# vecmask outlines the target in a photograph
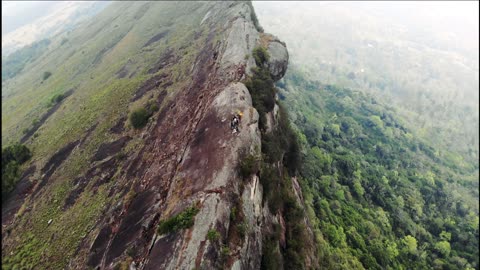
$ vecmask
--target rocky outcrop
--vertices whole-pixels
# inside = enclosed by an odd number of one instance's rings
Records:
[[[288,63],[286,45],[273,36],[258,32],[252,20],[252,8],[247,2],[202,2],[196,12],[202,12],[193,26],[192,40],[160,51],[150,67],[142,67],[151,77],[139,85],[130,102],[140,104],[148,97],[150,102],[158,101],[159,110],[153,113],[147,125],[141,130],[127,129],[125,111],[108,127],[101,126],[114,137],[110,142],[99,143],[90,158],[91,163],[79,169],[72,188],[66,194],[60,212],[51,229],[67,210],[73,213],[85,193],[97,194],[101,186],[110,197],[97,206],[102,214],[92,215],[85,224],[89,224],[78,238],[75,254],[59,263],[69,269],[112,269],[127,266],[131,269],[260,269],[263,239],[274,223],[283,223],[280,213],[270,213],[259,178],[254,171],[250,177],[239,175],[239,165],[248,154],[261,154],[261,133],[258,126],[259,115],[252,104],[252,99],[243,81],[253,74],[251,70],[256,66],[253,51],[256,46],[264,46],[270,56],[267,66],[274,81],[285,75]],[[192,206],[198,209],[191,227],[165,233],[156,231],[160,223]],[[57,170],[63,163],[51,168],[48,161],[46,177],[42,177],[34,193],[36,197],[48,196],[44,190],[60,178]],[[141,52],[149,52],[149,48],[169,37],[184,37],[171,28],[168,33],[164,30],[146,42],[150,44]],[[243,112],[239,133],[232,133],[230,122],[233,114]],[[278,105],[267,117],[269,129],[273,129],[277,121]],[[83,152],[83,140],[76,140],[68,149],[73,153]],[[126,81],[131,71],[121,68],[118,76]],[[218,232],[219,239],[208,239],[208,232]],[[166,90],[178,77],[181,83],[174,84],[175,88]],[[145,10],[157,3],[150,3],[139,10]],[[135,149],[129,148],[132,141],[137,142]],[[182,55],[188,55],[188,61],[182,62]],[[176,8],[174,3],[165,7]],[[10,243],[18,241],[10,237]],[[71,158],[67,155],[62,161]],[[105,188],[107,182],[112,184]]]
[[[217,250],[207,238],[207,232],[213,228],[221,233],[223,238],[227,237],[230,224],[230,212],[233,206],[232,197],[239,196],[239,185],[243,180],[238,176],[237,169],[240,158],[240,152],[244,151],[251,152],[260,147],[260,132],[258,128],[258,114],[252,106],[251,99],[247,89],[242,83],[231,83],[214,99],[210,108],[203,119],[199,122],[197,131],[198,136],[186,150],[180,165],[180,170],[170,188],[166,201],[166,210],[170,209],[174,212],[193,202],[199,202],[199,212],[196,216],[194,226],[183,233],[172,247],[172,256],[160,267],[167,269],[215,269],[219,267],[217,260],[220,250]],[[170,240],[168,236],[159,236],[155,242],[151,253],[146,262],[146,269],[158,269],[158,252],[165,247],[165,242]],[[229,127],[230,116],[238,111],[244,112],[240,128],[241,132],[233,135]],[[262,248],[258,242],[255,249],[247,251],[243,254],[239,254],[241,258],[251,257]],[[256,241],[254,237],[249,241]]]
[[[264,225],[277,219],[264,208],[262,187],[256,175],[244,180],[238,173],[238,166],[244,156],[250,153],[260,152],[261,146],[261,137],[258,125],[259,116],[252,103],[248,90],[240,81],[246,78],[255,64],[252,54],[253,49],[260,45],[260,36],[251,20],[251,10],[249,4],[242,2],[215,2],[201,21],[201,25],[209,25],[211,38],[199,54],[192,68],[193,83],[177,94],[161,111],[155,124],[146,134],[148,143],[126,167],[124,178],[137,179],[129,190],[137,195],[121,209],[111,209],[100,223],[90,246],[88,266],[110,269],[132,256],[131,267],[141,269],[260,269]],[[159,222],[181,212],[192,204],[199,208],[191,228],[161,235],[155,230]],[[284,75],[288,61],[285,45],[276,40],[267,47],[272,60],[268,63],[273,78],[278,79]],[[230,128],[231,117],[239,111],[243,112],[239,133],[233,134]],[[239,235],[237,225],[231,223],[232,208],[241,216],[245,232]],[[212,230],[220,232],[219,242],[208,240],[207,233]],[[219,33],[220,37],[215,44],[213,36]],[[127,254],[127,250],[134,250],[133,254]]]
[[[266,49],[269,55],[269,58],[266,64],[271,74],[272,78],[276,81],[282,78],[285,74],[288,66],[288,62],[289,58],[288,51],[285,43],[279,40],[276,36],[266,33],[261,33],[259,41],[260,45]]]
[[[270,42],[268,46],[268,50],[270,57],[268,62],[268,66],[274,80],[278,80],[282,78],[287,70],[288,62],[288,53],[286,48],[284,44],[277,40],[273,40],[275,41]]]

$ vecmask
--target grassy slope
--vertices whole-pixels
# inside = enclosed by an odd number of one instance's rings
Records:
[[[146,4],[142,3],[116,2],[91,21],[85,23],[76,30],[60,35],[53,39],[48,52],[32,63],[27,65],[22,73],[5,83],[2,92],[2,142],[3,146],[19,140],[23,129],[30,126],[32,120],[46,112],[51,97],[75,87],[75,92],[65,100],[58,110],[44,123],[35,136],[26,143],[33,152],[33,161],[39,169],[53,153],[68,143],[83,138],[87,129],[99,123],[79,151],[74,151],[51,178],[52,183],[46,186],[40,198],[26,202],[17,219],[11,236],[4,244],[1,258],[6,259],[6,270],[15,264],[27,267],[36,265],[52,269],[61,269],[73,253],[85,233],[89,231],[105,205],[116,198],[107,198],[106,193],[114,181],[100,187],[97,193],[84,192],[73,207],[64,212],[60,209],[68,193],[72,188],[72,180],[88,168],[90,157],[101,143],[113,139],[107,131],[116,123],[119,118],[147,101],[147,96],[131,104],[128,103],[135,89],[149,76],[146,72],[167,47],[174,49],[181,59],[177,64],[162,71],[172,74],[173,84],[167,88],[170,97],[183,85],[188,82],[188,73],[197,51],[203,44],[203,37],[192,43],[194,31],[201,29],[190,27],[198,25],[208,9],[207,5],[200,3],[181,3],[167,2]],[[129,61],[128,68],[130,72],[137,71],[133,78],[118,79],[115,73]],[[167,37],[143,49],[141,48],[150,38],[167,29],[171,31]],[[126,148],[133,152],[142,141],[138,138],[134,138]],[[103,48],[110,48],[96,64],[91,64]],[[53,75],[41,84],[43,71],[51,71]],[[139,132],[129,131],[131,136],[139,138]],[[63,38],[69,39],[67,43],[60,45]],[[47,227],[48,219],[53,219],[53,223]]]

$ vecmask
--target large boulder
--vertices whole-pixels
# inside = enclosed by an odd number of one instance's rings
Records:
[[[289,55],[285,43],[281,42],[278,38],[274,37],[268,43],[267,50],[269,54],[269,59],[267,63],[268,68],[274,80],[277,81],[285,75],[288,65]]]

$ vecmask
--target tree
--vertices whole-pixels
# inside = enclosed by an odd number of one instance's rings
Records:
[[[15,185],[18,180],[19,174],[19,166],[24,163],[31,158],[32,155],[30,150],[26,146],[19,144],[15,144],[2,149],[2,194],[4,199],[10,191],[14,189]]]
[[[389,241],[387,240],[385,241],[386,249],[386,253],[387,253],[390,260],[391,261],[395,259],[399,254],[399,252],[397,248],[397,244],[393,241]]]
[[[369,121],[370,125],[381,131],[383,130],[384,124],[380,117],[376,115],[372,115],[371,117],[370,115]]]
[[[451,239],[451,233],[449,232],[442,231],[439,236],[440,236],[440,239],[444,241],[450,241]]]
[[[450,254],[451,248],[450,243],[447,241],[440,241],[435,244],[435,250],[439,252],[442,256],[446,257]]]
[[[417,242],[416,238],[410,235],[408,235],[403,238],[402,242],[404,246],[404,248],[403,250],[411,254],[415,254],[417,251]]]
[[[365,191],[361,184],[359,180],[355,179],[353,185],[353,189],[356,195],[360,197],[362,197],[364,195]]]
[[[336,136],[340,135],[341,129],[340,130],[340,125],[336,124],[330,124],[328,127],[328,131],[334,135]]]

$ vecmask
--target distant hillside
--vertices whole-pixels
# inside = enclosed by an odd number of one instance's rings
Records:
[[[70,29],[83,20],[89,18],[97,13],[110,3],[109,1],[73,2],[62,2],[2,2],[2,7],[6,7],[2,11],[2,58],[23,47],[31,44],[40,40],[49,38],[63,31]]]

